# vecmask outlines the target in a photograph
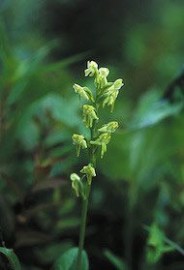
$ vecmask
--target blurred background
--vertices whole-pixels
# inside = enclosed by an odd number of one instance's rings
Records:
[[[119,96],[113,115],[107,110],[103,116],[105,122],[112,118],[119,120],[120,128],[114,136],[104,159],[99,161],[97,178],[94,180],[89,212],[86,245],[90,263],[90,270],[106,269],[111,270],[184,270],[184,232],[183,228],[184,220],[184,73],[183,59],[184,41],[183,35],[184,25],[184,2],[180,0],[152,0],[148,1],[108,0],[0,0],[0,244],[14,249],[20,260],[23,270],[49,270],[60,255],[69,248],[78,245],[78,237],[80,217],[80,201],[76,199],[72,191],[69,177],[70,173],[79,169],[85,161],[85,154],[80,160],[76,158],[71,139],[72,134],[84,130],[81,122],[80,101],[73,91],[72,84],[77,83],[88,86],[91,82],[83,76],[87,60],[93,60],[111,70],[110,79],[123,78],[125,85]],[[0,269],[9,269],[6,260],[2,255],[0,262]]]

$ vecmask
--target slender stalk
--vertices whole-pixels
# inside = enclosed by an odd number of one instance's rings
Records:
[[[81,263],[82,253],[84,245],[85,236],[86,226],[87,218],[87,214],[89,198],[91,187],[91,185],[87,185],[87,194],[86,199],[83,199],[82,213],[81,222],[80,232],[79,243],[79,250],[77,258],[77,270],[81,270]]]
[[[82,206],[82,212],[80,229],[79,244],[79,249],[77,259],[76,269],[79,270],[81,270],[82,253],[84,246],[85,237],[87,218],[88,206],[90,194],[91,188],[91,184],[87,184],[86,196],[85,200],[83,197]],[[92,163],[95,169],[95,167],[96,160],[93,147],[92,145],[89,152],[90,159],[91,165]],[[95,134],[96,130],[96,123],[94,123],[94,124],[90,131],[91,131],[91,139],[94,139]]]

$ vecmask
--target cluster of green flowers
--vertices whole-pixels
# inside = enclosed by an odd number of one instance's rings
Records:
[[[107,145],[111,139],[111,134],[115,132],[118,127],[118,122],[112,121],[98,128],[99,117],[98,112],[100,107],[110,106],[112,111],[120,89],[123,85],[122,79],[118,79],[113,82],[108,82],[107,78],[109,74],[109,70],[103,67],[99,69],[97,63],[93,61],[88,61],[87,65],[87,69],[85,71],[85,76],[94,77],[95,92],[93,92],[87,87],[83,87],[77,84],[73,86],[74,90],[80,97],[88,102],[88,104],[83,105],[82,109],[83,113],[83,122],[86,127],[91,130],[91,137],[88,141],[83,135],[79,134],[73,134],[72,139],[77,151],[77,156],[79,156],[81,149],[88,149],[89,154],[90,158],[89,164],[83,167],[80,172],[84,174],[82,178],[78,174],[74,173],[71,174],[70,178],[72,182],[72,187],[78,197],[81,196],[84,200],[86,197],[86,185],[91,185],[92,178],[96,176],[95,167],[96,154],[99,148],[101,151],[101,158],[103,158],[104,154],[107,150]],[[88,181],[83,181],[84,178]]]

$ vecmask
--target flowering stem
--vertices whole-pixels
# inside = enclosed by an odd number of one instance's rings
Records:
[[[82,253],[84,245],[85,235],[86,227],[87,217],[88,205],[90,192],[91,188],[91,184],[87,184],[86,198],[84,199],[83,200],[82,212],[81,223],[80,231],[79,244],[79,249],[77,259],[77,270],[81,270],[81,261]]]
[[[91,188],[91,183],[89,184],[87,184],[86,192],[86,196],[87,197],[83,198],[82,204],[82,212],[80,229],[79,244],[79,249],[77,259],[77,265],[76,263],[77,268],[75,269],[80,270],[81,270],[82,253],[84,246],[85,237],[87,218],[88,206],[90,194]],[[91,151],[89,153],[90,157],[90,161],[94,168],[95,168],[96,159],[93,146],[91,146],[89,150]],[[91,129],[91,139],[93,139],[95,135],[96,129],[96,124],[95,122],[93,126]]]
[[[118,95],[120,89],[123,85],[122,79],[118,79],[114,82],[108,82],[107,77],[110,71],[106,68],[98,68],[98,64],[93,61],[88,61],[87,68],[85,71],[85,76],[94,77],[95,93],[94,93],[87,87],[83,87],[75,83],[73,87],[77,94],[84,99],[88,101],[88,103],[82,106],[83,116],[83,120],[85,127],[90,129],[91,136],[89,141],[84,136],[79,134],[73,134],[72,138],[73,142],[77,149],[77,156],[79,156],[81,149],[87,149],[89,154],[89,163],[83,167],[80,171],[85,176],[81,178],[76,173],[72,173],[70,176],[72,183],[72,187],[75,192],[77,197],[82,196],[82,209],[78,253],[76,263],[76,270],[81,270],[82,264],[82,254],[84,246],[86,227],[88,207],[92,179],[96,176],[96,164],[97,152],[100,147],[101,149],[101,159],[107,150],[107,145],[110,141],[112,132],[113,134],[118,127],[118,123],[115,121],[110,122],[104,125],[100,128],[97,128],[98,121],[99,119],[98,110],[100,107],[109,106],[113,109],[115,101]]]

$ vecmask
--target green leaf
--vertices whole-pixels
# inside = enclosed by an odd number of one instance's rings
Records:
[[[4,256],[5,255],[9,262],[12,269],[13,270],[21,270],[21,268],[18,257],[16,255],[12,249],[8,249],[3,247],[0,247],[0,254],[1,252]]]
[[[42,69],[42,72],[52,72],[56,70],[56,71],[65,68],[70,65],[80,61],[86,57],[90,52],[88,52],[90,51],[78,54],[72,56],[62,60],[63,61],[58,61],[58,62],[47,65]]]
[[[161,95],[158,91],[152,90],[153,91],[146,92],[141,98],[137,108],[135,112],[135,116],[129,124],[128,127],[130,129],[138,129],[147,127],[158,123],[168,117],[176,115],[182,110],[183,106],[183,101],[178,102],[176,103],[170,104],[169,101],[161,99]]]
[[[78,253],[78,248],[71,248],[62,255],[58,259],[55,264],[53,269],[56,270],[76,270],[76,269],[75,265]],[[87,254],[84,250],[82,253],[82,261],[81,270],[88,270],[89,268],[89,266]]]
[[[147,261],[152,264],[156,263],[159,261],[163,254],[173,251],[175,249],[167,244],[166,244],[164,240],[165,236],[163,231],[159,228],[157,224],[153,223],[151,227],[150,226],[149,236],[147,242]]]
[[[149,232],[149,236],[147,242],[147,261],[152,264],[157,262],[161,257],[164,253],[170,252],[174,251],[174,250],[179,252],[180,254],[184,256],[184,249],[179,245],[175,242],[166,237],[164,233],[160,230],[157,224],[153,223],[151,227],[145,226],[144,225],[145,230]]]
[[[125,270],[127,269],[125,263],[121,260],[123,259],[121,259],[115,255],[110,251],[109,250],[105,250],[105,252],[104,253],[108,260],[115,266],[117,270]]]

